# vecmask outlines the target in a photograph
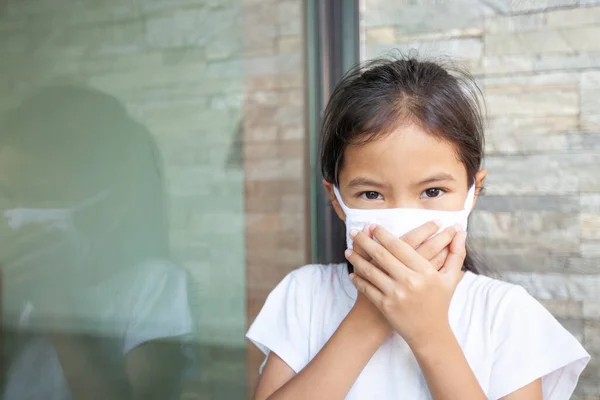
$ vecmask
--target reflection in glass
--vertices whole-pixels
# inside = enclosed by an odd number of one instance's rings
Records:
[[[151,135],[144,127],[130,118],[125,109],[114,97],[92,89],[70,86],[52,86],[35,93],[6,118],[0,133],[0,225],[3,316],[3,398],[7,400],[28,399],[179,399],[183,380],[193,364],[186,342],[193,328],[187,293],[187,274],[171,261],[160,157]]]

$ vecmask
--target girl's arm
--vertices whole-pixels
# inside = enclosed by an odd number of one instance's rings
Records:
[[[350,389],[370,359],[384,341],[392,332],[390,325],[373,303],[359,292],[355,305],[323,348],[308,365],[297,374],[275,353],[270,354],[258,383],[255,400],[300,399],[323,399],[332,400],[345,398]],[[432,267],[437,269],[438,265],[442,265],[448,253],[448,247],[457,232],[452,228],[446,229],[431,240],[427,240],[440,228],[432,222],[419,227],[405,235],[402,240],[413,248],[418,246],[418,253],[431,263]],[[360,246],[356,246],[357,253],[364,257],[368,257]],[[366,237],[371,237],[370,229],[366,228],[364,233]]]
[[[483,400],[487,399],[468,363],[461,348],[452,331],[449,327],[441,331],[434,337],[430,338],[429,344],[415,345],[411,347],[420,366],[428,385],[432,398],[436,400],[455,400],[462,399]]]
[[[351,387],[372,356],[391,332],[389,325],[374,306],[363,296],[359,296],[356,304],[324,347],[306,367],[296,375],[292,369],[278,356],[271,353],[260,378],[254,400],[303,399],[321,399],[332,400],[345,398]]]
[[[448,329],[440,333],[439,337],[433,338],[429,345],[412,348],[426,379],[432,398],[438,400],[461,399],[486,399],[463,353],[461,348],[452,331]],[[500,400],[542,400],[542,391],[541,378],[510,394]]]
[[[132,400],[131,388],[124,369],[115,367],[105,355],[102,345],[102,340],[88,335],[72,333],[53,333],[51,337],[53,345],[57,353],[60,364],[72,398],[78,400],[99,400],[108,398],[116,400]]]
[[[487,398],[469,365],[460,346],[453,333],[448,320],[448,311],[454,291],[463,274],[461,269],[465,254],[465,232],[456,235],[449,247],[449,253],[442,269],[438,272],[411,247],[396,238],[382,228],[376,226],[373,230],[373,235],[379,243],[361,233],[355,233],[354,241],[377,263],[379,269],[357,252],[347,254],[358,275],[352,278],[359,291],[365,294],[381,311],[391,325],[406,341],[415,355],[427,382],[432,398],[436,400],[457,400],[461,399],[483,400]],[[542,400],[542,392],[540,382],[536,381],[502,399],[505,400]]]
[[[522,388],[508,395],[501,398],[500,400],[543,400],[542,385],[542,379],[540,378]]]
[[[125,368],[116,367],[106,356],[102,340],[88,335],[76,334],[54,333],[52,339],[73,400],[100,400],[104,399],[119,400],[160,400],[169,398],[177,388],[178,381],[182,372],[185,361],[177,342],[154,340],[141,344],[130,351],[125,357]]]

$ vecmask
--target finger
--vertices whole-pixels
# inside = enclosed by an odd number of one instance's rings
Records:
[[[448,227],[438,234],[430,238],[423,243],[417,250],[420,255],[427,260],[431,260],[450,244],[457,232],[457,227]]]
[[[355,251],[362,257],[368,261],[372,261],[371,260],[367,253],[360,246],[355,243],[353,247],[354,252]],[[369,226],[365,226],[362,231],[364,233],[370,238],[372,238],[372,234]]]
[[[457,234],[448,248],[449,252],[445,262],[441,270],[440,271],[448,275],[453,278],[459,277],[466,255],[466,241],[467,233],[463,231]]]
[[[412,230],[400,238],[415,250],[424,243],[428,239],[432,237],[439,229],[439,224],[434,221],[430,221]]]
[[[433,267],[437,271],[441,270],[449,253],[449,252],[448,248],[444,248],[444,249],[430,260],[429,261]]]
[[[362,257],[357,253],[349,249],[345,254],[347,258],[353,265],[355,273],[379,289],[382,293],[388,293],[393,289],[394,283],[391,278],[380,269]]]
[[[396,237],[384,228],[378,225],[372,228],[374,238],[396,259],[404,266],[413,271],[421,273],[434,270],[430,263],[418,254],[415,249],[402,240]]]
[[[371,262],[376,265],[389,275],[396,279],[406,277],[410,270],[399,261],[398,258],[393,255],[383,245],[368,237],[362,232],[358,232],[354,237],[354,241],[363,249],[372,260]],[[414,252],[408,245],[398,238],[394,237],[388,232],[388,235],[392,236],[392,238]],[[377,228],[372,229],[375,238]]]
[[[383,293],[373,285],[364,279],[354,274],[351,274],[350,277],[354,285],[358,291],[362,293],[372,302],[377,306],[381,304],[383,300]]]

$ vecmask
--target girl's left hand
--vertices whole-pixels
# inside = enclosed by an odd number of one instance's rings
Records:
[[[350,250],[346,251],[346,256],[355,269],[352,280],[357,289],[369,298],[384,315],[394,330],[400,334],[412,348],[424,346],[438,337],[445,338],[451,331],[448,316],[451,299],[462,276],[462,267],[466,254],[466,231],[458,232],[448,247],[449,253],[443,266],[439,271],[427,260],[417,253],[415,249],[380,226],[374,226],[370,229],[378,243],[363,232],[352,232],[354,242],[372,259],[373,264],[357,253]]]

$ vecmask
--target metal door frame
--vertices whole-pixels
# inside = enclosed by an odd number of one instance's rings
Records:
[[[320,152],[319,145],[321,116],[331,92],[347,71],[359,62],[360,55],[359,12],[359,0],[305,0],[305,31],[306,37],[305,58],[307,63],[306,70],[306,121],[308,133],[307,172],[309,193],[307,205],[310,209],[309,247],[310,261],[314,263],[342,262],[345,243],[345,228],[329,204],[329,198],[323,187],[319,156]]]

